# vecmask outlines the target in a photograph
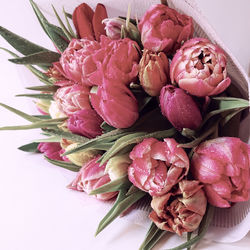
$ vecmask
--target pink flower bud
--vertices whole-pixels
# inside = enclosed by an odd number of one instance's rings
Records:
[[[42,153],[43,153],[49,158],[53,160],[56,160],[63,161],[63,158],[60,156],[61,152],[60,152],[62,148],[61,149],[60,143],[54,142],[40,142],[38,146],[38,150]]]
[[[83,165],[81,169],[78,173],[76,177],[73,181],[68,187],[75,190],[87,192],[85,193],[89,194],[93,190],[98,188],[110,182],[110,178],[108,174],[105,173],[105,170],[106,164],[100,166],[100,165],[101,164],[96,161],[100,158],[100,155],[89,161],[84,165]],[[102,200],[108,200],[116,196],[118,192],[111,192],[107,193],[99,194],[95,195],[96,198]]]
[[[176,50],[180,48],[181,44],[185,41],[191,38],[193,34],[193,29],[192,18],[186,15],[182,15],[175,10],[170,8],[165,5],[157,4],[149,8],[142,18],[138,26],[139,30],[141,33],[141,38],[143,45],[145,48],[155,52],[163,51],[168,54],[175,53]]]
[[[174,57],[171,64],[170,69],[170,74],[171,80],[173,84],[178,84],[180,88],[184,89],[192,95],[203,97],[203,96],[207,96],[216,95],[222,92],[229,86],[231,81],[229,77],[227,77],[226,62],[226,56],[222,49],[208,40],[203,38],[193,38],[185,43],[177,52]]]
[[[249,199],[250,181],[250,146],[243,142],[239,138],[229,137],[222,137],[203,142],[199,146],[195,148],[191,163],[191,171],[195,179],[197,179],[203,183],[205,192],[208,199],[208,202],[214,206],[221,207],[230,207],[232,202],[246,201]]]
[[[198,181],[194,181],[182,180],[177,185],[179,189],[172,189],[167,193],[161,196],[157,197],[153,197],[151,204],[152,209],[154,210],[150,213],[149,217],[160,229],[176,233],[181,236],[185,232],[192,232],[197,229],[205,213],[206,209],[207,201],[204,192],[201,188],[202,188]]]
[[[139,64],[139,76],[140,82],[142,86],[146,93],[147,93],[151,96],[158,96],[160,93],[162,87],[167,84],[169,76],[169,64],[167,56],[162,52],[157,53],[151,52],[150,51],[145,49],[142,57]]]
[[[78,84],[73,84],[75,85],[62,87],[57,90],[54,96],[54,98],[60,110],[67,115],[71,115],[75,113],[76,111],[84,109],[92,109],[89,99],[89,88]]]
[[[103,120],[96,112],[95,110],[91,109],[84,109],[76,112],[72,115],[70,115],[68,120],[67,122],[67,126],[70,131],[74,133],[82,135],[89,138],[94,138],[97,136],[102,134],[101,123],[102,125]]]
[[[202,117],[200,111],[198,107],[190,95],[187,94],[183,89],[177,88],[172,85],[168,85],[163,87],[161,91],[160,98],[160,105],[162,113],[171,123],[176,129],[181,130],[184,128],[188,128],[193,130],[197,129],[200,125],[202,121]]]
[[[130,154],[130,158],[132,159],[132,163],[128,169],[128,176],[130,181],[137,187],[147,192],[153,196],[159,196],[164,194],[167,192],[183,178],[187,173],[189,169],[189,161],[188,157],[183,149],[177,146],[177,142],[173,139],[167,138],[162,142],[154,138],[148,138],[134,147]]]
[[[115,86],[116,82],[110,81],[105,80],[105,81],[102,85],[98,87],[97,92],[91,91],[90,97],[92,105],[96,111],[103,119],[106,122],[110,125],[116,128],[127,128],[133,125],[137,119],[139,114],[138,113],[138,107],[137,100],[129,89],[125,85],[121,85]]]

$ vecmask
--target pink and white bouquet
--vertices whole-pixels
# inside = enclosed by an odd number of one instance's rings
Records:
[[[152,223],[140,249],[151,249],[167,231],[181,235],[187,233],[187,242],[174,249],[181,249],[190,247],[204,236],[213,216],[214,207],[229,208],[236,203],[249,200],[250,188],[250,146],[238,138],[238,125],[245,115],[245,109],[249,108],[249,101],[239,97],[241,92],[233,84],[227,72],[227,55],[218,45],[203,37],[194,37],[194,27],[192,18],[167,6],[165,2],[151,6],[139,20],[130,16],[130,7],[126,17],[108,17],[104,4],[97,4],[95,11],[85,3],[78,5],[72,14],[63,11],[66,20],[64,22],[53,7],[60,26],[52,25],[42,13],[35,2],[29,1],[43,29],[55,46],[55,51],[51,51],[27,40],[0,26],[0,35],[10,43],[22,56],[6,49],[13,57],[10,62],[25,65],[43,84],[29,87],[35,94],[24,94],[18,95],[34,98],[40,115],[29,115],[13,107],[0,103],[3,107],[30,121],[29,125],[2,127],[0,130],[16,130],[40,128],[46,137],[42,142],[33,142],[20,147],[23,151],[43,153],[46,160],[57,166],[77,172],[68,188],[91,195],[100,200],[114,200],[113,206],[97,227],[97,234],[119,216],[129,212],[131,207],[136,208],[138,201],[147,202],[151,209],[149,216]]]

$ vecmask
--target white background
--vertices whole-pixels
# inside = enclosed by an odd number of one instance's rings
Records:
[[[106,206],[80,193],[65,189],[75,174],[48,164],[40,155],[32,155],[16,150],[18,146],[28,143],[35,138],[40,138],[38,130],[12,132],[0,131],[0,150],[1,154],[0,173],[0,250],[53,250],[114,249],[137,249],[143,239],[147,229],[132,223],[125,218],[118,219],[96,238],[92,237],[99,222],[107,210]],[[250,41],[250,0],[244,0],[198,0],[198,5],[224,42],[237,58],[247,73],[249,73],[250,61],[250,51],[249,47]],[[6,60],[11,57],[4,52],[0,50],[0,102],[16,107],[30,113],[35,113],[33,102],[13,95],[25,92],[24,87],[38,84],[38,80],[31,75],[23,66],[16,66]],[[5,27],[26,38],[45,47],[53,49],[50,41],[43,32],[38,23],[28,1],[9,0],[2,3],[0,10],[0,25]],[[250,234],[240,241],[225,245],[207,241],[202,242],[196,249],[217,249],[223,247],[227,249],[249,249],[250,241]],[[39,0],[38,2],[49,17],[51,13],[50,3],[54,3],[58,10],[63,3],[67,11],[72,12],[73,8],[82,1],[71,1]],[[0,126],[24,124],[27,122],[0,107]],[[113,1],[105,1],[113,13],[117,11],[111,3]],[[4,40],[0,38],[0,47],[10,48]],[[165,244],[167,237],[160,243]],[[154,249],[162,249],[160,245]]]

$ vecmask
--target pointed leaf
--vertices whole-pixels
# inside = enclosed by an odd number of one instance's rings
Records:
[[[5,104],[1,103],[0,102],[0,106],[1,106],[14,113],[28,121],[33,122],[37,122],[42,120],[40,119],[35,117],[27,114],[21,111],[11,107]]]
[[[51,94],[45,94],[41,93],[43,94],[19,94],[15,96],[18,97],[27,97],[41,99],[50,100],[54,100],[53,97],[53,95]]]
[[[39,144],[40,143],[35,142],[31,142],[33,143],[26,144],[22,146],[21,145],[18,149],[23,151],[26,152],[39,152],[37,148]]]
[[[61,138],[56,136],[51,136],[51,137],[43,139],[37,139],[33,141],[38,143],[42,142],[60,142],[61,140]]]
[[[30,0],[30,2],[35,13],[41,25],[46,33],[58,49],[62,52],[68,47],[68,42],[66,36],[60,27],[58,27],[49,23],[45,17],[39,9],[37,5],[36,5],[34,1]]]
[[[68,39],[69,40],[71,40],[73,37],[69,31],[68,31],[60,17],[57,12],[53,5],[52,6],[53,10],[59,23],[61,28]]]
[[[102,220],[98,227],[96,234],[96,235],[99,233],[106,227],[116,218],[123,212],[129,208],[129,207],[135,203],[144,196],[146,195],[146,193],[140,190],[139,191],[134,193],[129,196],[124,195],[124,191],[121,193],[123,194],[120,200],[120,201],[115,203],[114,207],[108,217],[105,218],[105,220]],[[119,199],[119,196],[118,197]]]
[[[45,156],[45,159],[52,164],[66,169],[74,172],[78,172],[79,171],[81,167],[78,166],[72,163],[67,162],[63,161],[54,160],[50,159],[49,158]]]
[[[131,185],[131,183],[128,179],[127,174],[126,176],[120,177],[120,178],[110,182],[98,188],[91,191],[90,194],[90,195],[94,195],[104,193],[118,191],[122,188],[129,188],[127,187]]]
[[[49,50],[45,48],[35,44],[15,34],[1,26],[0,27],[0,35],[13,47],[18,51],[24,55],[28,55],[43,51],[46,52],[44,51],[48,52]]]
[[[55,85],[47,86],[41,85],[43,86],[37,86],[27,87],[26,89],[30,90],[39,91],[52,92],[56,92],[59,87]]]
[[[61,138],[63,138],[74,141],[75,142],[79,142],[81,143],[86,142],[87,142],[91,139],[86,138],[86,137],[71,133],[72,132],[68,132],[57,129],[43,129],[43,131],[51,135],[53,135],[57,136]]]
[[[40,52],[23,57],[22,57],[11,59],[8,60],[10,61],[17,64],[23,64],[40,65],[46,65],[50,66],[51,64],[52,63],[58,61],[61,55],[55,52]]]
[[[66,14],[64,7],[63,9],[63,14],[64,14],[67,26],[70,33],[73,38],[77,38],[77,36],[75,32],[73,30],[70,24],[68,19],[69,17],[67,13]],[[72,15],[71,18],[72,20]]]

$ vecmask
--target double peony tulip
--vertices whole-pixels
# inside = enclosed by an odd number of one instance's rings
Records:
[[[187,175],[189,168],[189,160],[187,155],[183,149],[179,147],[177,143],[174,139],[170,138],[166,138],[163,142],[158,140],[154,138],[149,138],[144,140],[140,143],[134,147],[130,154],[130,158],[132,159],[132,163],[128,169],[128,176],[130,181],[137,187],[153,196],[161,196],[167,192],[175,185],[185,176]]]
[[[187,94],[183,89],[177,88],[172,85],[168,85],[163,87],[161,91],[160,98],[160,105],[162,113],[171,123],[176,129],[181,130],[184,128],[188,128],[193,130],[197,129],[200,125],[202,121],[202,117],[199,109],[197,105],[190,95]]]
[[[170,8],[165,5],[161,4],[157,4],[149,8],[142,18],[138,26],[139,30],[141,34],[141,38],[144,48],[156,52],[163,51],[168,54],[173,54],[176,50],[180,48],[181,44],[189,39],[193,36],[193,27],[192,18],[188,16],[180,14],[175,10]]]
[[[162,87],[167,84],[169,76],[169,64],[167,56],[162,52],[156,53],[157,52],[152,52],[146,49],[143,51],[143,55],[140,61],[139,66],[139,75],[140,83],[143,88],[145,92],[151,96],[158,96],[160,93]]]
[[[90,92],[89,88],[78,84],[74,84],[74,85],[62,87],[58,89],[54,95],[54,99],[56,102],[59,108],[59,110],[67,115],[71,115],[73,114],[77,111],[85,109],[92,109],[89,99],[89,92]]]
[[[68,187],[75,190],[79,191],[83,191],[87,193],[88,195],[93,190],[98,188],[110,182],[110,178],[108,174],[105,171],[106,164],[105,164],[101,166],[99,165],[101,164],[96,161],[101,157],[100,155],[96,156],[96,157],[84,164],[73,181]],[[118,192],[111,192],[107,193],[104,193],[95,195],[96,198],[102,200],[108,200],[116,196]]]
[[[208,40],[204,38],[193,38],[185,43],[177,52],[174,57],[170,66],[170,77],[173,84],[177,84],[181,88],[187,91],[192,95],[202,97],[206,96],[217,95],[224,91],[230,84],[231,81],[229,77],[227,77],[226,62],[226,56],[222,49]]]
[[[192,232],[197,229],[204,215],[206,210],[207,200],[201,186],[198,181],[194,181],[182,180],[177,185],[177,186],[167,193],[161,196],[157,197],[153,197],[151,204],[152,209],[154,210],[150,213],[149,217],[160,229],[176,233],[181,236],[185,232]]]
[[[203,183],[207,198],[209,203],[218,207],[230,207],[233,202],[246,201],[249,199],[250,183],[250,146],[243,142],[239,138],[229,137],[222,137],[203,142],[196,148],[195,148],[191,163],[191,171],[195,179],[196,179]]]

